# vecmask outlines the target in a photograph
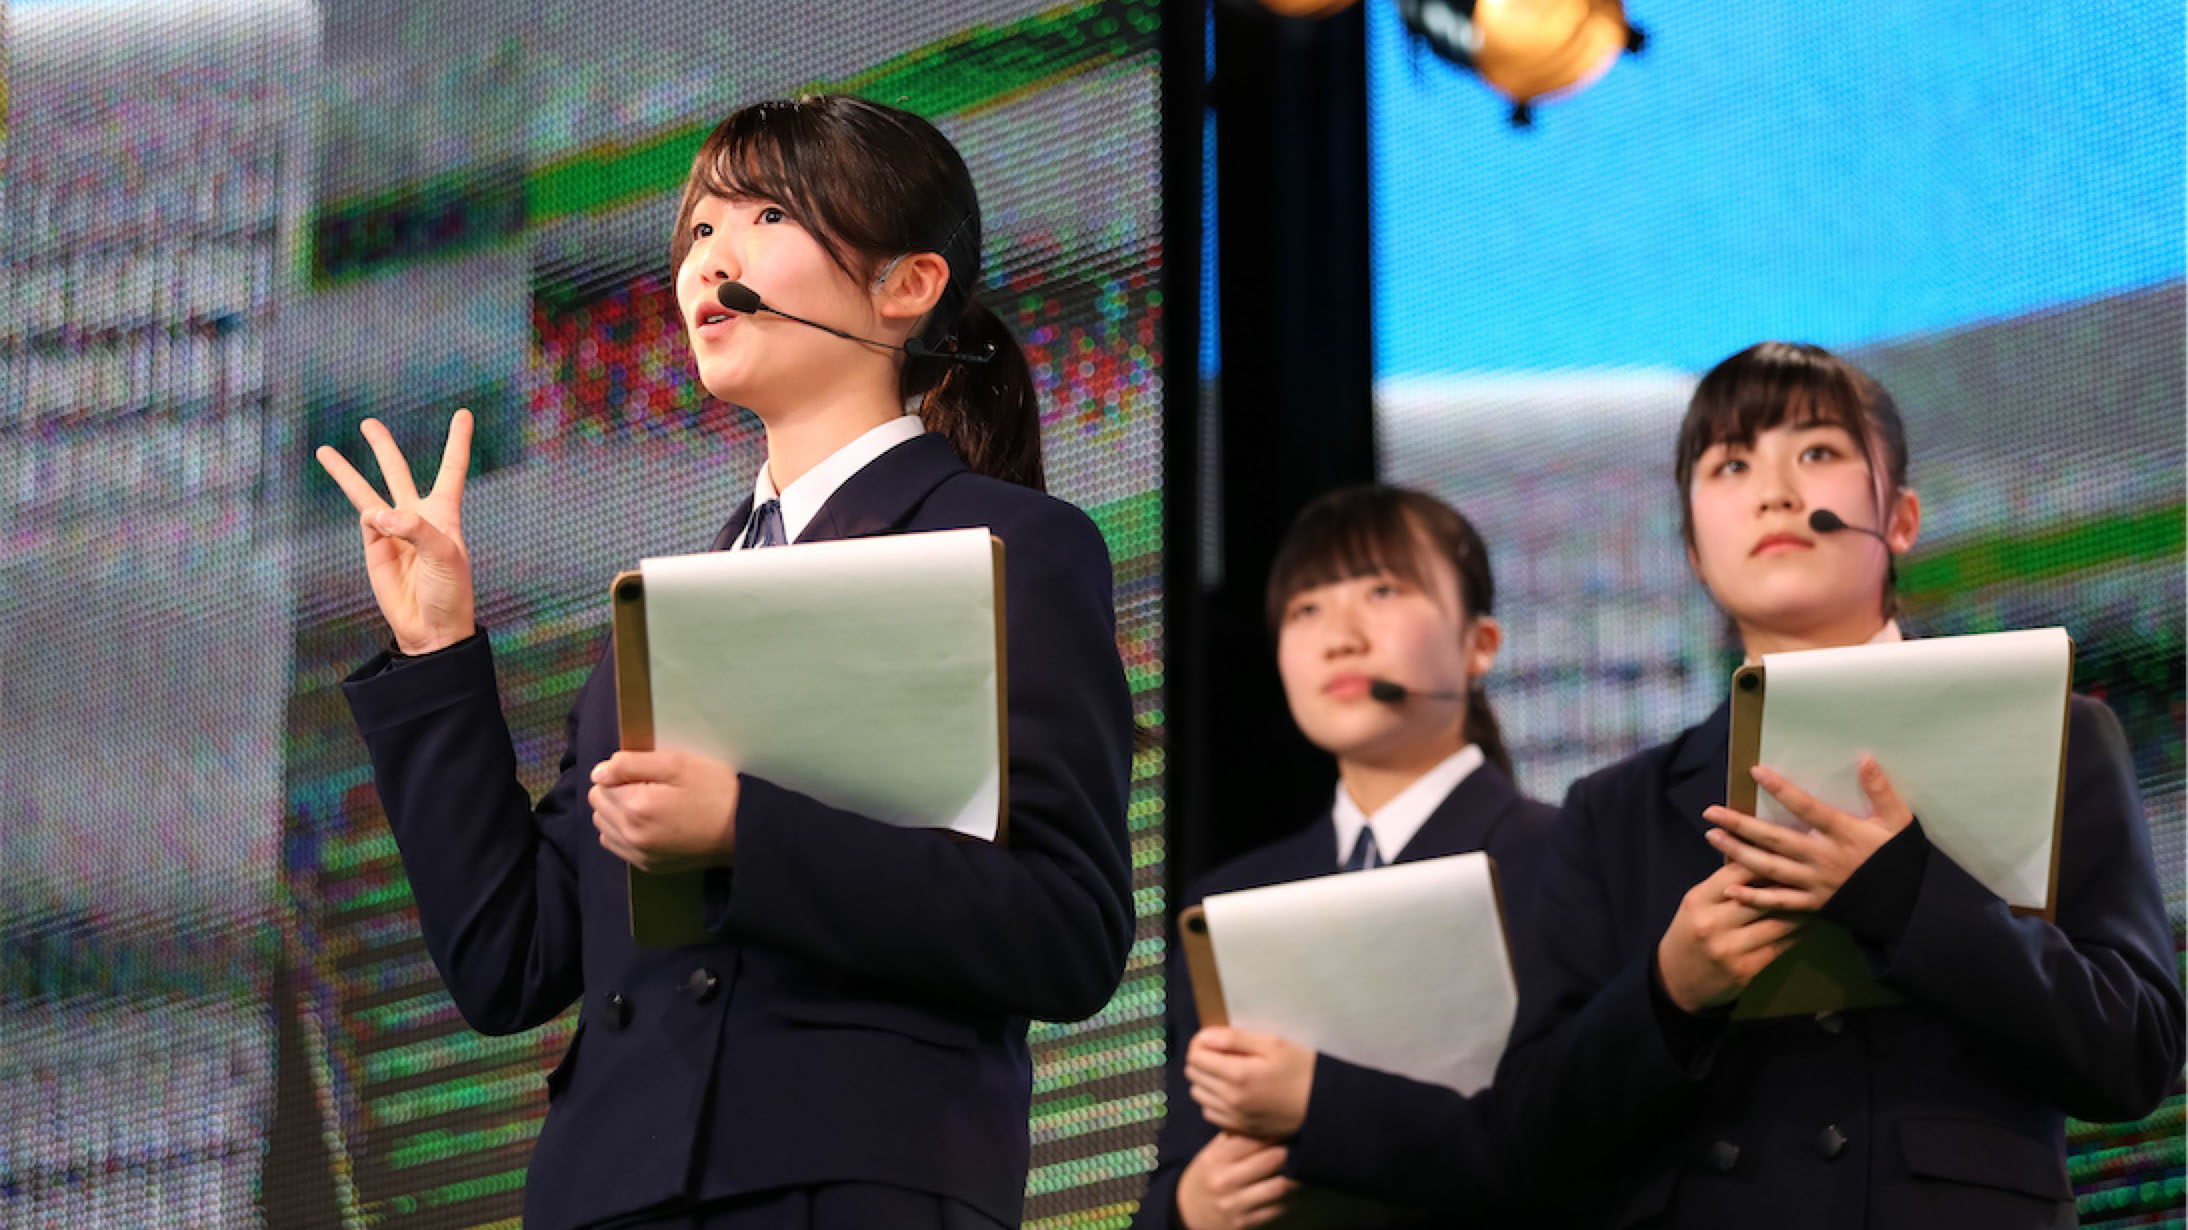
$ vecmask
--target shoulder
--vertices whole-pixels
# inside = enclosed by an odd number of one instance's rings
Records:
[[[1493,843],[1503,843],[1532,845],[1546,837],[1560,814],[1559,807],[1524,795],[1516,795],[1499,821],[1492,837]]]
[[[1668,741],[1644,749],[1577,779],[1568,790],[1563,810],[1571,812],[1577,804],[1594,807],[1610,806],[1624,799],[1643,797],[1637,792],[1659,789],[1668,778],[1674,761],[1685,751],[1688,741],[1697,737],[1698,728],[1690,728]]]
[[[1209,895],[1304,879],[1336,870],[1335,839],[1325,816],[1317,819],[1301,831],[1256,848],[1213,869],[1196,879],[1188,889],[1187,904],[1199,902]]]
[[[2105,701],[2085,694],[2071,694],[2069,698],[2068,720],[2071,750],[2074,736],[2080,736],[2100,742],[2109,750],[2124,754],[2127,747],[2125,732],[2117,716]]]
[[[1105,575],[1110,563],[1104,535],[1091,517],[1079,507],[1042,491],[962,470],[937,486],[920,509],[912,528],[927,529],[984,526],[1004,541],[1006,568],[1028,568],[1042,572],[1083,567],[1098,561]]]

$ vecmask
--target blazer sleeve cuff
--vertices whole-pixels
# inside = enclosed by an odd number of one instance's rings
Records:
[[[1304,1121],[1290,1144],[1285,1173],[1304,1182],[1345,1190],[1358,1188],[1360,1176],[1373,1170],[1372,1160],[1361,1157],[1362,1152],[1372,1152],[1372,1142],[1361,1141],[1359,1133],[1344,1131],[1344,1124],[1359,1124],[1362,1106],[1372,1116],[1376,1105],[1374,1090],[1383,1074],[1323,1053],[1317,1053]]]
[[[1319,1053],[1304,1121],[1290,1144],[1285,1173],[1304,1183],[1396,1206],[1425,1209],[1445,1201],[1479,1209],[1498,1201],[1496,1165],[1486,1154],[1492,1134],[1479,1120],[1480,1104],[1449,1089]]]
[[[376,654],[341,682],[342,689],[361,733],[395,727],[448,707],[469,703],[483,697],[498,705],[498,690],[488,634],[483,626],[472,637],[430,654],[399,659],[388,649]]]
[[[1820,913],[1875,949],[1889,948],[1905,933],[1918,901],[1929,862],[1930,846],[1917,818],[1872,853],[1824,904]]]
[[[1730,1021],[1731,1006],[1690,1014],[1675,1003],[1664,986],[1653,946],[1645,954],[1647,992],[1651,1013],[1656,1023],[1659,1037],[1674,1067],[1689,1078],[1699,1078],[1707,1074],[1716,1049]]]

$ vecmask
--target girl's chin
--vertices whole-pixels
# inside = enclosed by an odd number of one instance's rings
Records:
[[[1865,614],[1874,610],[1845,602],[1838,594],[1826,597],[1804,596],[1781,596],[1774,599],[1766,598],[1740,606],[1727,605],[1725,609],[1739,625],[1747,629],[1781,635],[1803,635],[1818,629],[1843,627],[1861,621]]]

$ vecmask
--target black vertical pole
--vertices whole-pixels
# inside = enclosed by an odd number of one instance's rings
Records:
[[[1213,447],[1203,452],[1200,481],[1219,485],[1216,562],[1206,581],[1172,572],[1171,610],[1193,595],[1185,637],[1170,641],[1167,679],[1183,681],[1170,757],[1170,879],[1173,896],[1209,866],[1291,831],[1325,806],[1335,777],[1330,761],[1296,733],[1285,706],[1263,615],[1263,590],[1275,552],[1296,511],[1325,490],[1375,477],[1369,289],[1365,21],[1358,6],[1325,20],[1282,18],[1234,0],[1217,0],[1213,23],[1217,271],[1220,373]],[[1170,418],[1173,442],[1192,421]]]

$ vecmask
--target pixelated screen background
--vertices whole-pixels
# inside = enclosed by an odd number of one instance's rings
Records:
[[[0,330],[0,1033],[0,1224],[514,1226],[545,1074],[569,1039],[571,1017],[514,1038],[482,1038],[462,1025],[423,952],[407,887],[336,682],[385,637],[366,588],[352,511],[308,456],[323,441],[363,458],[355,422],[381,416],[414,458],[432,458],[456,406],[479,416],[465,527],[526,784],[549,783],[569,703],[604,642],[607,579],[642,556],[701,550],[748,491],[764,449],[756,421],[706,398],[694,379],[668,286],[667,249],[677,191],[704,132],[740,103],[822,88],[857,93],[932,117],[965,153],[983,200],[989,304],[1017,330],[1041,387],[1050,489],[1093,514],[1115,557],[1119,635],[1143,723],[1159,727],[1161,210],[1157,6],[1152,0],[950,0],[917,6],[382,0],[13,0],[4,21],[4,308]],[[1161,758],[1139,757],[1130,818],[1142,937],[1114,1004],[1077,1027],[1038,1026],[1029,1224],[1115,1224],[1138,1195],[1160,1109]]]
[[[1491,547],[1506,645],[1489,689],[1527,791],[1554,802],[1574,778],[1698,722],[1723,698],[1731,663],[1723,623],[1686,567],[1670,466],[1677,425],[1696,378],[1721,359],[1760,339],[1804,340],[1842,351],[1880,378],[1902,407],[1924,519],[1920,543],[1899,569],[1908,632],[1932,635],[2063,624],[2077,640],[2076,688],[2108,700],[2130,737],[2177,936],[2183,900],[2183,13],[2178,3],[2134,2],[2077,11],[1956,1],[1887,6],[1627,0],[1650,42],[1584,92],[1539,106],[1531,131],[1507,126],[1505,101],[1413,40],[1392,5],[1369,5],[1376,435],[1382,476],[1438,494],[1477,521]],[[2182,1224],[2182,1101],[2177,1094],[2144,1124],[2071,1128],[2071,1166],[2085,1226]]]

